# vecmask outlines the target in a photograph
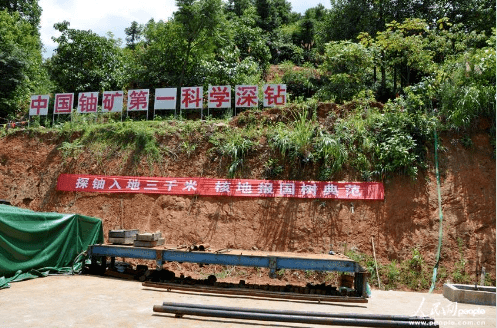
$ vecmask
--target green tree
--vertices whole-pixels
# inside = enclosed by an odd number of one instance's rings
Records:
[[[125,27],[126,41],[127,47],[131,49],[135,49],[137,43],[141,40],[143,31],[143,26],[142,26],[135,21],[133,21],[130,27],[126,28]]]
[[[373,35],[376,31],[372,24],[372,20],[381,21],[381,25],[384,25],[384,21],[374,13],[375,6],[372,0],[331,0],[331,9],[323,18],[322,26],[319,35],[319,43],[322,47],[327,41],[353,40],[361,32],[367,32]],[[377,1],[381,4],[382,0]]]
[[[229,13],[230,12],[234,13],[236,16],[240,17],[244,15],[245,10],[250,9],[248,8],[253,7],[253,4],[251,0],[229,0],[227,3],[226,7],[226,11]]]
[[[291,18],[292,8],[291,3],[285,0],[273,0],[272,4],[274,7],[274,9],[278,18],[278,22],[280,25],[284,25],[290,23]]]
[[[143,87],[153,87],[178,86],[184,61],[182,49],[177,46],[183,43],[180,37],[180,28],[182,27],[173,20],[167,22],[150,20],[145,26],[143,31],[144,39],[143,45],[136,48],[135,52],[139,63],[137,69],[136,86]]]
[[[178,84],[181,88],[185,79],[185,75],[191,73],[191,68],[195,66],[202,57],[201,53],[207,54],[211,53],[223,34],[222,29],[225,19],[221,0],[176,0],[178,11],[174,13],[174,21],[180,27],[176,30],[179,37],[177,41],[182,41],[177,44],[179,50],[182,55],[181,71]]]
[[[232,39],[239,51],[240,59],[251,58],[258,64],[263,74],[269,69],[271,58],[271,53],[268,45],[269,39],[268,37],[261,28],[257,26],[255,8],[251,7],[245,11],[245,15],[231,19],[229,29],[233,32]]]
[[[414,0],[398,0],[394,1],[382,0],[332,0],[331,9],[323,20],[323,26],[320,30],[320,44],[333,40],[354,40],[362,31],[374,36],[378,32],[387,30],[386,24],[393,21],[402,22],[407,19],[420,19],[425,21],[430,28],[434,28],[438,20],[446,17],[455,24],[461,23],[467,31],[486,31],[488,34],[495,25],[495,1],[489,0],[426,0],[422,1]]]
[[[23,20],[27,21],[34,27],[33,32],[38,33],[38,29],[40,24],[40,21],[42,10],[38,3],[38,0],[0,0],[0,10],[6,9],[8,12],[12,13],[17,12]]]
[[[30,94],[36,92],[43,92],[47,91],[47,77],[45,72],[42,67],[41,43],[37,28],[24,18],[16,11],[10,13],[6,10],[0,10],[0,117],[5,117],[8,115],[14,115],[24,109]]]
[[[433,72],[433,55],[428,46],[428,35],[429,29],[428,25],[425,21],[418,19],[406,19],[402,24],[395,21],[387,25],[387,30],[382,32],[378,32],[376,38],[376,44],[379,48],[382,54],[381,63],[382,67],[387,66],[391,69],[393,78],[393,95],[397,94],[398,81],[401,89],[409,85],[417,83],[421,80],[422,76]],[[385,73],[383,73],[382,87],[385,87]],[[381,72],[385,72],[384,68]]]
[[[476,48],[469,47],[459,54],[444,62],[437,74],[437,78],[433,84],[437,86],[435,96],[437,105],[441,115],[449,128],[467,128],[474,124],[480,116],[484,116],[490,119],[492,128],[493,140],[495,140],[496,96],[496,45],[495,28],[492,34],[487,40],[487,44],[484,47]]]
[[[66,21],[54,24],[54,28],[62,34],[58,37],[52,38],[58,45],[52,58],[49,64],[49,72],[59,91],[73,92],[96,91],[118,89],[123,88],[127,81],[127,76],[123,53],[119,41],[113,39],[111,35],[108,38],[100,36],[90,30],[79,30],[69,28],[70,23]]]
[[[488,34],[492,33],[492,28],[495,28],[496,14],[496,2],[493,0],[440,0],[436,1],[437,6],[434,8],[435,12],[435,16],[438,20],[446,16],[453,24],[462,24],[466,31],[484,31]]]
[[[270,32],[276,29],[280,25],[278,21],[278,14],[275,8],[272,4],[271,0],[255,0],[255,5],[258,17],[257,23],[260,28],[267,32]]]
[[[323,63],[319,68],[325,80],[323,88],[319,91],[320,99],[331,100],[338,102],[350,100],[361,91],[366,89],[372,85],[372,69],[374,57],[370,49],[360,44],[347,41],[339,41],[337,42],[331,42],[327,44]]]
[[[202,85],[206,87],[210,84],[238,84],[250,81],[256,82],[261,70],[268,65],[270,56],[269,51],[261,34],[260,28],[247,26],[243,22],[250,23],[249,14],[242,17],[233,17],[230,21],[224,22],[222,42],[214,40],[214,45],[191,48],[191,56],[188,62],[188,71],[183,80],[184,85]],[[145,41],[135,49],[140,62],[138,84],[143,87],[161,87],[170,86],[177,87],[183,73],[182,66],[185,60],[183,48],[177,47],[185,41],[181,38],[183,26],[174,20],[166,22],[161,21],[157,22],[151,21],[145,26],[144,33]],[[219,43],[223,46],[213,46]]]

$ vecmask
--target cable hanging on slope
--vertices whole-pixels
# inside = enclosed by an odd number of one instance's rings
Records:
[[[429,293],[432,293],[435,287],[440,258],[441,249],[442,245],[443,233],[443,218],[441,197],[440,176],[439,170],[438,155],[438,138],[436,126],[434,130],[435,144],[435,150],[434,148],[435,156],[435,162],[437,185],[438,200],[439,214],[439,235],[438,248],[436,258],[436,262],[433,270],[432,283],[430,288]]]

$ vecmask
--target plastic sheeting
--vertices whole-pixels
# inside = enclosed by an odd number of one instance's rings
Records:
[[[0,289],[8,286],[8,282],[33,278],[39,276],[45,276],[51,273],[63,273],[72,272],[75,259],[91,245],[103,242],[103,234],[102,221],[96,218],[74,214],[45,213],[22,209],[6,205],[0,205]]]

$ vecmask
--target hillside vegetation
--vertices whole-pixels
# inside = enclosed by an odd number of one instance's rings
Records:
[[[105,236],[110,229],[125,228],[163,232],[169,245],[209,243],[212,247],[319,253],[332,250],[349,255],[370,271],[372,285],[378,285],[370,240],[374,236],[382,288],[405,288],[425,291],[429,286],[437,251],[438,233],[438,205],[433,143],[430,138],[418,147],[417,136],[408,133],[409,124],[398,124],[396,130],[417,146],[416,151],[400,152],[398,144],[390,151],[388,139],[374,139],[383,149],[382,156],[395,156],[401,164],[396,168],[373,152],[364,152],[362,141],[382,133],[366,123],[397,116],[386,114],[380,103],[369,103],[368,111],[357,105],[341,106],[331,103],[320,103],[312,107],[306,106],[260,111],[246,111],[235,117],[209,118],[205,120],[169,118],[151,121],[105,122],[84,122],[89,116],[75,116],[73,122],[67,122],[53,128],[36,127],[6,130],[0,139],[0,198],[9,200],[15,205],[36,210],[89,215],[103,219]],[[484,266],[487,271],[486,283],[495,285],[495,154],[488,131],[491,127],[488,119],[480,118],[474,129],[456,133],[446,131],[439,133],[439,159],[443,215],[443,243],[437,283],[437,289],[446,281],[474,283],[476,270]],[[57,177],[62,173],[132,176],[201,177],[213,178],[228,177],[310,180],[325,178],[335,181],[382,180],[385,186],[385,201],[310,200],[302,199],[245,199],[233,197],[197,197],[164,195],[75,193],[56,191]],[[315,272],[297,273],[279,272],[279,280],[296,283],[334,281],[338,277]],[[216,268],[236,279],[257,280],[261,272],[230,268]],[[213,268],[183,267],[181,273],[194,276],[208,274]],[[339,144],[330,132],[341,124],[344,142]],[[416,160],[410,167],[401,160],[416,154]],[[177,271],[177,266],[171,265],[170,270]],[[352,119],[358,115],[365,119]]]
[[[437,255],[439,216],[437,181],[441,180],[443,238],[438,286],[446,280],[471,282],[480,266],[487,267],[487,283],[495,283],[495,165],[496,71],[495,4],[490,1],[433,1],[420,6],[417,1],[333,1],[333,9],[311,8],[303,15],[293,13],[285,0],[236,0],[177,0],[178,10],[170,20],[130,25],[125,47],[111,36],[103,37],[89,31],[72,29],[67,21],[56,24],[58,49],[52,57],[42,62],[39,34],[40,7],[37,0],[11,2],[16,6],[0,5],[0,117],[7,122],[28,120],[29,94],[39,94],[169,87],[249,84],[286,83],[290,101],[282,108],[251,108],[234,114],[234,109],[222,110],[183,111],[178,115],[145,115],[137,113],[108,115],[71,114],[52,120],[52,99],[47,117],[30,117],[29,128],[0,130],[0,197],[17,205],[43,211],[73,212],[103,218],[105,232],[116,227],[163,231],[169,243],[184,244],[207,242],[217,247],[305,252],[328,252],[331,247],[359,260],[375,278],[370,237],[374,237],[382,281],[389,288],[427,289]],[[64,193],[56,190],[57,176],[62,173],[121,175],[309,180],[382,181],[385,186],[385,202],[282,199],[269,200],[132,194],[124,195],[98,195],[83,193]],[[154,112],[152,100],[148,113]]]

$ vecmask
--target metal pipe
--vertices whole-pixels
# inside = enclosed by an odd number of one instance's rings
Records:
[[[218,294],[239,295],[269,298],[316,301],[319,302],[339,302],[362,303],[368,303],[368,299],[361,297],[352,297],[334,296],[324,295],[302,294],[279,292],[258,291],[244,288],[227,288],[225,289],[213,287],[194,286],[190,286],[167,283],[161,283],[143,282],[142,286],[146,287],[167,289],[169,290],[174,289],[195,292],[214,293]]]
[[[313,317],[305,316],[296,316],[269,314],[241,312],[225,311],[181,307],[158,305],[154,305],[153,312],[169,313],[174,314],[178,317],[185,315],[190,315],[210,317],[216,317],[253,320],[266,321],[288,322],[309,324],[332,325],[348,326],[369,327],[426,327],[426,322],[417,322],[384,320],[362,319],[336,318]],[[436,323],[431,327],[439,327]]]
[[[260,313],[282,315],[303,316],[326,317],[340,318],[359,319],[389,320],[396,321],[413,321],[434,322],[434,319],[429,317],[393,315],[373,314],[342,313],[333,313],[319,312],[301,311],[279,310],[257,309],[250,308],[228,307],[212,305],[192,304],[185,303],[163,302],[163,306],[168,306],[190,308],[198,308],[212,310],[228,311],[239,312]]]

